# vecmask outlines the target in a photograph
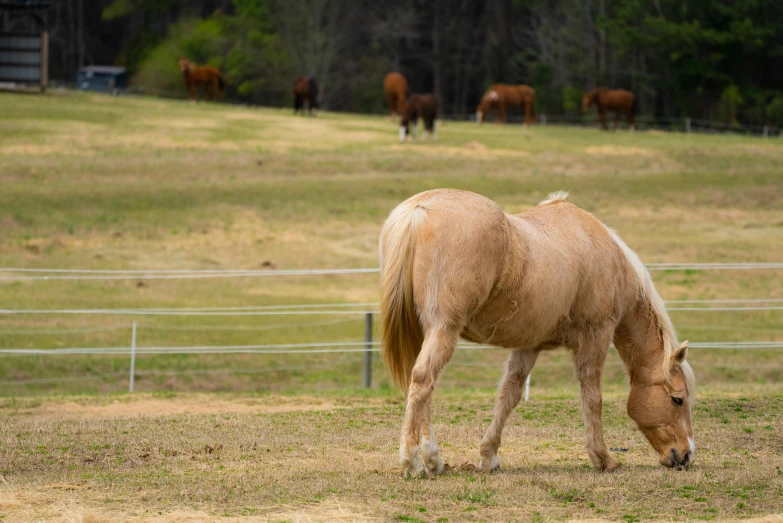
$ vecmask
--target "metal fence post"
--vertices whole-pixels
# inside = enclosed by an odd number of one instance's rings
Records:
[[[363,378],[363,386],[366,388],[371,388],[372,356],[372,313],[368,311],[365,315],[365,342],[366,342],[364,355]]]
[[[763,135],[765,138],[768,137],[769,133],[768,132],[768,126],[765,125],[763,128]]]
[[[135,364],[136,338],[136,334],[137,326],[135,320],[132,325],[131,355],[130,369],[129,386],[129,392],[132,393],[134,392],[134,386]]]
[[[525,382],[524,397],[524,401],[527,402],[529,398],[529,396],[531,375],[530,372],[527,377]]]
[[[691,133],[691,119],[688,117],[686,117],[685,121],[685,125],[686,133]]]
[[[547,119],[546,114],[541,114],[540,117],[540,121],[541,125],[546,125],[547,121]]]

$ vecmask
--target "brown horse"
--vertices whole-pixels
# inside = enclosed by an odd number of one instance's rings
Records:
[[[437,139],[437,131],[435,127],[435,121],[438,115],[438,102],[436,97],[431,94],[413,94],[407,100],[401,120],[399,132],[399,138],[402,143],[409,134],[415,141],[416,137],[416,129],[418,124],[418,120],[422,118],[424,125],[424,131],[422,135],[422,139],[426,138],[428,132],[432,134],[434,139]]]
[[[379,249],[382,285],[381,314],[384,358],[397,384],[407,390],[407,405],[401,434],[400,461],[407,475],[423,476],[445,471],[431,427],[430,401],[438,376],[453,355],[460,337],[474,342],[491,344],[511,350],[499,388],[493,421],[482,439],[480,471],[499,469],[497,453],[504,424],[519,401],[523,385],[540,352],[563,346],[571,351],[580,386],[587,451],[593,466],[600,471],[614,471],[619,465],[604,442],[601,418],[602,408],[601,375],[609,347],[613,341],[631,379],[626,411],[658,454],[662,466],[687,469],[695,454],[690,408],[695,394],[694,374],[686,361],[687,341],[680,346],[663,302],[639,257],[612,231],[590,214],[565,201],[566,193],[550,194],[550,199],[520,215],[505,214],[497,204],[477,194],[450,189],[440,189],[419,193],[396,207],[381,230]]]
[[[622,89],[611,90],[604,87],[599,87],[587,93],[583,96],[582,107],[583,112],[586,112],[591,104],[595,104],[597,109],[602,129],[608,130],[606,122],[606,111],[615,110],[615,122],[613,130],[616,130],[618,126],[621,112],[626,112],[629,130],[634,130],[634,125],[635,111],[634,96],[632,92]]]
[[[195,87],[200,85],[204,86],[205,99],[215,99],[224,92],[226,84],[225,79],[217,68],[209,66],[197,66],[191,62],[184,58],[180,58],[178,63],[183,76],[184,82],[188,91],[190,100],[195,103],[196,99]]]
[[[307,101],[310,116],[314,116],[319,108],[318,95],[318,87],[314,77],[304,77],[300,76],[295,79],[293,88],[294,100],[294,115],[300,110],[304,113],[304,105]]]
[[[499,84],[495,84],[488,89],[477,108],[476,113],[476,120],[480,125],[491,108],[496,110],[496,123],[503,124],[507,123],[506,107],[523,107],[525,116],[525,124],[530,125],[534,123],[534,109],[536,94],[534,89],[524,84],[515,85]]]
[[[401,116],[404,114],[407,94],[407,81],[401,73],[395,72],[391,72],[386,75],[384,79],[384,90],[387,97],[389,108],[390,118],[393,119],[397,116]]]

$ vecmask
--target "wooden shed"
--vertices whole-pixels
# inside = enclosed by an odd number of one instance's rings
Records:
[[[31,85],[39,86],[44,91],[48,84],[48,39],[46,13],[52,0],[0,0],[0,83]]]

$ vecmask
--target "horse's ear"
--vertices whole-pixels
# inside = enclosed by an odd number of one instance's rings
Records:
[[[688,341],[686,339],[674,353],[672,359],[675,364],[680,364],[685,361],[687,357]]]

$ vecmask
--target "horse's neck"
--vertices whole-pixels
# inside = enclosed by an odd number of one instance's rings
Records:
[[[621,320],[615,332],[614,343],[629,372],[632,381],[644,375],[648,375],[661,367],[663,354],[663,343],[659,323],[647,298],[643,298],[633,306],[628,311]]]

